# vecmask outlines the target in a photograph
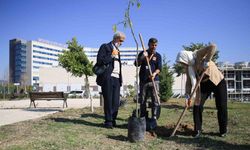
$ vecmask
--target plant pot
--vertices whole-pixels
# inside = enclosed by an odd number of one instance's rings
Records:
[[[128,121],[128,140],[131,142],[135,142],[142,141],[144,140],[144,136],[146,131],[146,121],[145,117],[138,118],[134,116],[131,116]]]

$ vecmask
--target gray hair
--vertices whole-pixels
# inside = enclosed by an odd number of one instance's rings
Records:
[[[118,31],[113,35],[113,39],[119,38],[123,37],[121,38],[125,38],[126,37],[124,33],[119,31]]]

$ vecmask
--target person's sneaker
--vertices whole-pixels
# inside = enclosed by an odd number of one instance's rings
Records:
[[[195,131],[195,133],[193,137],[196,138],[197,138],[201,137],[202,133],[199,129],[198,131]]]

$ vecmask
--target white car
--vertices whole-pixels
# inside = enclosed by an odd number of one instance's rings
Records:
[[[78,97],[83,98],[84,96],[84,91],[82,90],[72,90],[74,91],[70,91],[70,93],[68,95],[69,98],[80,98]]]

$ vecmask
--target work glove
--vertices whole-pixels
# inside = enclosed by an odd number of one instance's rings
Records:
[[[153,81],[156,76],[158,74],[155,72],[153,73],[152,74],[151,78]]]
[[[112,58],[118,58],[118,55],[119,51],[115,49],[112,51]]]
[[[191,105],[191,100],[189,94],[186,94],[185,99],[185,105],[186,107],[190,107]]]
[[[146,51],[144,52],[143,53],[144,57],[148,57],[148,52]]]
[[[209,62],[205,61],[203,63],[203,68],[205,69],[209,67]]]

